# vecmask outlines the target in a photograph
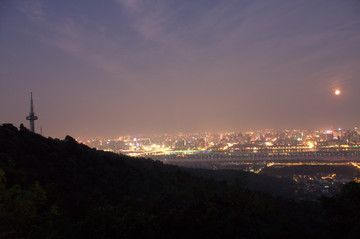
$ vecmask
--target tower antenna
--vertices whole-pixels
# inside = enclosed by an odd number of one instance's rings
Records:
[[[30,110],[30,112],[28,116],[25,118],[30,121],[30,130],[31,132],[35,132],[35,120],[39,119],[37,118],[39,117],[35,116],[33,104],[32,91],[31,93]]]

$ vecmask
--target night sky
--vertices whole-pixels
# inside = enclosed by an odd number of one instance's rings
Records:
[[[101,1],[5,0],[0,2],[0,123],[29,124],[25,119],[30,109],[30,91],[34,93],[35,113],[40,119],[35,123],[37,133],[42,126],[44,136],[63,138],[67,134],[77,137],[101,136],[108,137],[130,134],[189,132],[228,130],[237,131],[268,128],[314,129],[332,127],[352,128],[360,124],[360,1],[356,0],[225,0],[115,0]],[[337,97],[334,93],[337,87],[343,93]]]

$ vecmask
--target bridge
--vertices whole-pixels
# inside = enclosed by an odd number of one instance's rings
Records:
[[[223,151],[219,150],[215,151],[208,150],[204,151],[195,150],[187,151],[175,151],[156,153],[148,153],[143,156],[166,162],[169,161],[244,161],[270,160],[305,159],[317,159],[340,158],[351,158],[355,159],[360,158],[360,147],[328,147],[314,148],[282,147],[269,147],[269,148],[241,150],[231,150]]]

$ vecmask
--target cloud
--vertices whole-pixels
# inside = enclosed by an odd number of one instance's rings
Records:
[[[265,3],[261,1],[244,2],[230,1],[207,4],[206,0],[196,8],[195,3],[189,4],[185,2],[174,6],[168,1],[117,0],[121,22],[119,17],[110,18],[112,22],[96,23],[85,15],[83,21],[71,14],[53,20],[47,16],[43,6],[38,3],[31,6],[26,4],[21,8],[29,14],[29,18],[46,29],[48,33],[36,36],[43,42],[63,50],[69,54],[92,64],[106,72],[118,76],[128,84],[141,86],[145,84],[149,85],[158,81],[163,83],[167,79],[183,77],[192,78],[200,84],[204,82],[201,78],[206,77],[207,81],[216,80],[215,75],[219,77],[224,76],[232,78],[239,73],[239,78],[248,79],[278,71],[298,71],[302,66],[321,61],[336,51],[340,52],[349,45],[354,45],[354,39],[359,39],[359,35],[346,31],[349,23],[340,23],[332,29],[325,28],[314,31],[298,22],[297,16],[306,11],[306,6],[294,2],[283,4]],[[130,29],[125,32],[117,32],[116,28],[125,26]],[[295,27],[302,27],[301,35]],[[97,24],[97,28],[89,27]],[[156,76],[149,80],[150,75]]]
[[[124,5],[124,6],[132,11],[140,11],[139,6],[141,2],[141,0],[117,0],[120,4]]]
[[[45,14],[42,3],[38,1],[18,1],[18,10],[24,13],[33,21],[40,22],[44,22],[45,20]]]
[[[38,40],[45,44],[61,49],[68,54],[91,64],[108,73],[121,78],[124,83],[135,86],[137,82],[132,79],[136,78],[135,74],[130,74],[130,72],[126,65],[126,55],[129,52],[123,52],[124,57],[117,57],[117,55],[122,53],[120,48],[117,46],[122,43],[118,41],[119,39],[112,39],[105,36],[102,32],[106,30],[106,26],[101,27],[101,25],[95,30],[91,30],[87,29],[86,22],[90,21],[83,16],[82,17],[82,22],[75,18],[65,16],[62,18],[54,20],[49,17],[43,10],[43,5],[37,1],[34,5],[20,3],[19,10],[26,14],[27,18],[42,29],[41,33],[28,31],[28,33]]]

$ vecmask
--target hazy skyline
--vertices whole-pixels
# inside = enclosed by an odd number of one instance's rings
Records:
[[[25,118],[29,114],[31,90],[34,96],[35,114],[40,117],[36,124],[36,132],[42,126],[44,135],[63,138],[67,134],[77,137],[102,136],[107,137],[128,134],[215,130],[241,130],[267,128],[304,128],[337,127],[351,128],[360,124],[360,2],[356,0],[264,0],[232,1],[200,0],[196,1],[146,0],[74,1],[17,0],[0,2],[0,123],[8,123],[29,125]],[[333,92],[338,87],[343,93],[336,97]]]

